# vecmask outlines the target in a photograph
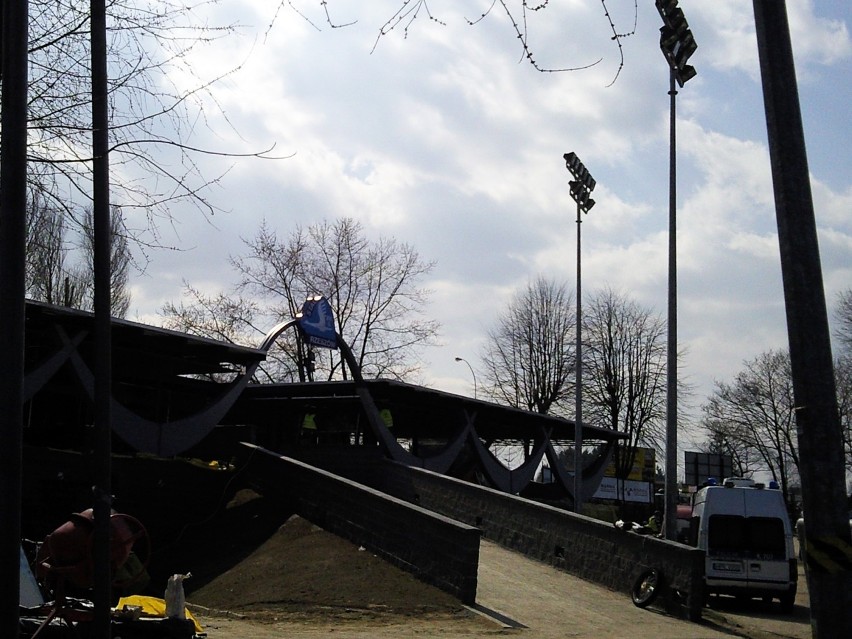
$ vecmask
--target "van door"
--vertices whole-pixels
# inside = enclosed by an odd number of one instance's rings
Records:
[[[721,514],[711,514],[707,520],[706,573],[708,587],[739,588],[746,589],[748,585],[748,574],[746,565],[748,561],[748,538],[745,518],[741,515]]]
[[[785,530],[783,521],[776,517],[748,517],[746,521],[749,542],[746,569],[749,586],[753,588],[767,588],[774,589],[789,582],[790,567],[787,558],[787,548]]]

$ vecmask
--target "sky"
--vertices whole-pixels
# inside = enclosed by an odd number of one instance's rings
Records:
[[[472,396],[474,379],[461,356],[477,371],[487,332],[514,295],[540,274],[576,287],[576,212],[563,155],[573,150],[596,179],[595,206],[582,220],[581,276],[583,299],[609,286],[665,318],[668,292],[669,70],[659,47],[660,17],[651,1],[617,0],[605,3],[618,33],[629,34],[617,41],[599,0],[551,0],[542,10],[527,13],[528,43],[540,68],[589,68],[542,73],[526,62],[511,22],[498,3],[480,22],[468,23],[488,10],[489,0],[433,0],[408,27],[379,33],[404,2],[328,0],[329,26],[320,0],[286,2],[276,11],[269,0],[233,0],[208,6],[210,23],[240,21],[240,33],[207,46],[192,63],[203,77],[240,65],[239,70],[211,87],[222,113],[209,109],[200,142],[234,152],[256,151],[274,143],[279,160],[204,158],[201,164],[213,174],[228,172],[207,196],[222,212],[207,220],[191,208],[172,210],[174,223],[162,229],[163,240],[184,250],[151,252],[147,271],[133,278],[130,319],[157,324],[163,303],[180,300],[184,281],[210,294],[230,290],[236,278],[227,257],[244,252],[240,238],[251,238],[263,219],[282,236],[301,226],[347,216],[360,220],[369,238],[394,237],[437,264],[423,284],[432,291],[427,315],[442,322],[440,345],[426,350],[421,384]],[[677,93],[677,258],[678,346],[684,353],[679,377],[693,388],[680,417],[686,425],[696,420],[716,381],[730,381],[744,363],[767,350],[788,348],[779,252],[752,4],[746,0],[680,1],[699,48],[690,60],[699,74]],[[849,109],[852,102],[852,5],[846,0],[789,0],[787,4],[819,237],[825,293],[831,315],[839,291],[852,287],[852,164]],[[679,443],[690,450],[694,435],[686,434]]]

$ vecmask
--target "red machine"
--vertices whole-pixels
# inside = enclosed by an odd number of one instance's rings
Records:
[[[36,574],[46,589],[52,593],[54,600],[49,614],[34,635],[33,639],[57,616],[69,621],[81,621],[90,620],[92,612],[67,606],[66,589],[69,585],[77,589],[84,590],[93,586],[94,570],[93,548],[95,524],[93,510],[89,509],[81,513],[73,513],[68,521],[47,536],[38,553],[36,561]],[[145,571],[150,553],[150,544],[147,531],[139,521],[128,515],[113,512],[110,517],[110,540],[109,544],[110,568],[113,575],[125,564],[139,541],[144,541],[143,557],[136,577]],[[114,581],[113,586],[121,585]]]

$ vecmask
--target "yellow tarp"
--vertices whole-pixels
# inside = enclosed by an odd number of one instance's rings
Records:
[[[158,617],[165,618],[166,604],[164,599],[148,596],[133,595],[120,598],[116,607],[117,610],[121,610],[125,606],[137,606],[141,607],[143,616]],[[202,627],[188,609],[185,609],[186,618],[192,621],[194,625],[196,633],[204,632]]]

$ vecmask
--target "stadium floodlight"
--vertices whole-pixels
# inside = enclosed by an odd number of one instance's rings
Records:
[[[597,183],[574,152],[562,155],[568,170],[575,179],[569,182],[571,196],[577,204],[577,249],[576,320],[575,417],[574,476],[573,488],[574,496],[574,512],[580,513],[582,506],[582,371],[582,356],[581,321],[582,315],[581,298],[581,213],[588,213],[595,204],[595,200],[591,199],[590,195]]]

